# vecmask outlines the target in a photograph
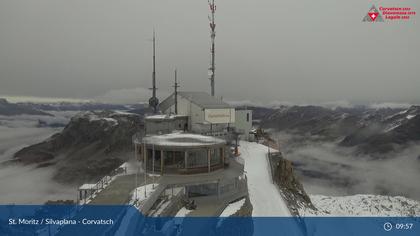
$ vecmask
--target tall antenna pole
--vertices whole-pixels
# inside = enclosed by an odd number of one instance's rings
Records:
[[[155,37],[155,30],[153,33],[153,70],[152,74],[153,84],[152,90],[153,88],[153,97],[156,97],[156,62],[155,45],[156,40]]]
[[[175,69],[175,75],[174,73],[175,77],[174,86],[173,85],[174,89],[174,94],[175,110],[175,114],[178,114],[178,92],[177,88],[180,87],[177,82],[177,69]]]
[[[210,16],[209,16],[211,35],[211,64],[209,70],[210,79],[211,87],[211,95],[215,97],[215,38],[216,34],[215,29],[216,26],[215,21],[215,16],[216,6],[214,2],[214,0],[208,0],[208,2],[210,9]]]
[[[156,62],[155,47],[155,43],[156,39],[155,38],[155,31],[153,31],[153,63],[152,82],[152,88],[150,88],[152,91],[152,96],[149,100],[149,106],[153,108],[153,112],[156,114],[157,112],[159,101],[157,97],[156,96],[156,89],[157,91],[156,84]]]

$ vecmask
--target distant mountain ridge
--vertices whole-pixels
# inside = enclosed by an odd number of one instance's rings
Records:
[[[123,110],[142,109],[145,107],[144,104],[115,104],[96,102],[67,102],[45,103],[21,102],[16,104],[29,107],[40,110],[47,111],[89,111],[110,110]]]
[[[395,108],[383,108],[375,109],[366,107],[340,108],[333,109],[317,106],[283,106],[266,113],[261,119],[260,126],[265,129],[309,135],[327,140],[340,140],[339,145],[347,147],[357,147],[359,154],[382,154],[394,151],[411,143],[420,141],[420,106],[412,106],[407,109]]]
[[[54,116],[50,114],[41,110],[28,105],[22,104],[9,103],[6,99],[2,98],[0,98],[0,115],[8,116],[19,115],[35,115],[50,116]]]

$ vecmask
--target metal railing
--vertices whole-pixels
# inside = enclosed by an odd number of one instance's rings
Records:
[[[127,173],[127,167],[124,165],[127,163],[123,163],[122,165],[112,171],[110,174],[103,177],[97,182],[93,184],[91,188],[87,189],[80,189],[78,190],[80,194],[79,195],[77,203],[81,205],[89,203],[92,200],[103,190],[110,185],[111,182],[118,176],[123,175]],[[81,193],[81,191],[85,191],[84,197]]]

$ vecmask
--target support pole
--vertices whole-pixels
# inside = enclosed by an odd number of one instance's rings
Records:
[[[137,180],[138,182],[138,167],[137,170],[135,174],[135,199],[137,199],[137,189],[136,189],[138,185]],[[137,143],[135,143],[135,154],[134,156],[135,160],[135,164],[137,161]],[[103,189],[103,183],[101,179],[102,187]]]
[[[149,106],[153,108],[154,115],[155,114],[156,114],[158,110],[159,101],[157,97],[156,96],[156,89],[157,91],[156,84],[156,63],[155,42],[156,44],[155,36],[155,32],[153,32],[153,63],[152,82],[152,88],[150,88],[152,91],[152,96],[149,100]]]
[[[175,106],[174,104],[175,110],[175,114],[178,114],[178,90],[177,90],[179,86],[177,80],[177,71],[175,68],[175,80],[173,88],[174,86],[174,100]]]
[[[185,169],[187,169],[187,168],[188,164],[187,166],[188,153],[186,150],[184,153],[184,161]]]
[[[223,146],[220,150],[221,151],[220,155],[221,153],[222,164],[224,168],[225,160],[225,151]]]
[[[152,160],[152,186],[154,190],[155,175],[155,148],[153,144],[152,149],[153,149]]]
[[[216,6],[214,2],[214,0],[208,0],[208,2],[210,9],[210,13],[209,18],[210,24],[211,50],[210,48],[211,54],[211,64],[209,69],[211,90],[211,96],[215,97],[215,41],[216,33],[215,29],[216,27],[215,20],[215,16]]]
[[[207,149],[208,164],[208,172],[212,171],[211,170],[211,165],[209,164],[211,164],[210,149]]]
[[[161,150],[161,175],[163,175],[164,165],[164,152],[165,151]]]
[[[146,192],[147,178],[147,148],[145,143],[144,145],[144,195],[146,199],[147,196]]]
[[[219,200],[220,197],[220,179],[218,179],[217,186],[217,196]]]

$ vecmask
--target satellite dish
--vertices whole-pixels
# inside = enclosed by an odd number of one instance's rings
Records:
[[[149,106],[152,107],[157,107],[159,103],[159,99],[155,97],[151,97],[149,100]]]

